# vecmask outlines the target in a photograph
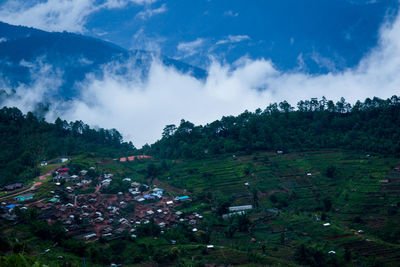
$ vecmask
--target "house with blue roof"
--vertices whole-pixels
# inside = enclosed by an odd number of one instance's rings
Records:
[[[7,209],[12,209],[16,207],[18,205],[12,204],[5,206]]]
[[[28,193],[30,194],[20,195],[16,197],[15,198],[16,201],[25,201],[30,200],[34,198],[34,194],[32,193]]]

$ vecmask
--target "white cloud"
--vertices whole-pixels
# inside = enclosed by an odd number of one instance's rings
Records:
[[[348,0],[349,3],[355,5],[364,5],[375,4],[381,1],[382,0],[377,1],[379,0]]]
[[[7,38],[1,37],[0,38],[0,43],[8,41]]]
[[[299,71],[307,71],[307,67],[304,60],[303,55],[304,54],[300,53],[297,58],[297,65],[296,70]]]
[[[15,90],[16,93],[2,103],[3,106],[7,106],[11,107],[15,106],[25,113],[29,111],[35,110],[38,104],[43,103],[44,99],[49,99],[57,90],[57,88],[61,86],[62,82],[62,72],[58,70],[47,64],[43,63],[42,58],[40,58],[35,62],[33,63],[21,61],[21,65],[29,68],[31,77],[34,82],[28,85],[24,84],[20,84]],[[11,90],[6,90],[9,95]]]
[[[230,43],[237,43],[243,41],[252,39],[249,36],[245,35],[228,35],[228,37],[226,39],[220,40],[216,42],[216,45],[220,45]]]
[[[89,60],[86,58],[82,57],[77,60],[77,62],[81,63],[79,64],[86,66],[84,65],[88,66],[86,65],[92,65],[94,62],[90,60]]]
[[[269,103],[286,100],[295,105],[299,100],[325,96],[336,101],[343,96],[351,102],[368,97],[378,96],[385,98],[400,93],[400,33],[400,18],[394,24],[382,26],[379,45],[364,58],[357,67],[340,72],[330,73],[323,75],[310,75],[300,72],[283,73],[277,70],[271,61],[263,59],[253,60],[244,58],[233,65],[224,65],[214,61],[208,69],[209,75],[205,81],[199,81],[188,75],[183,74],[154,60],[147,80],[133,81],[117,75],[110,69],[105,69],[105,78],[100,80],[89,77],[86,83],[83,97],[78,101],[73,102],[66,113],[66,119],[81,119],[93,125],[99,125],[103,127],[120,129],[123,134],[139,146],[147,142],[153,142],[160,137],[164,126],[173,123],[177,124],[183,118],[198,124],[210,122],[224,115],[236,115],[247,109],[265,108]]]
[[[236,115],[247,109],[265,108],[269,103],[287,100],[294,106],[299,100],[325,96],[336,101],[343,97],[352,102],[375,96],[386,98],[400,93],[400,16],[392,23],[383,25],[379,34],[379,42],[376,48],[366,55],[356,67],[340,72],[336,71],[321,75],[311,75],[300,71],[282,72],[276,69],[270,60],[262,59],[254,60],[243,58],[231,65],[213,61],[208,68],[209,74],[205,80],[198,80],[187,74],[180,73],[171,67],[165,66],[157,60],[153,61],[147,79],[140,78],[137,70],[130,68],[129,72],[123,75],[118,74],[118,63],[109,64],[103,68],[104,77],[100,79],[91,74],[80,86],[81,97],[63,105],[55,102],[47,119],[52,120],[59,116],[68,120],[82,120],[93,126],[119,129],[128,140],[132,140],[137,147],[147,142],[151,143],[161,137],[163,127],[168,124],[177,124],[183,118],[197,124],[203,124],[218,119],[224,115]],[[39,96],[33,95],[33,102],[39,102],[37,98],[45,95],[39,90]],[[24,107],[29,101],[17,103],[18,107]],[[301,68],[302,60],[301,55],[298,60]],[[43,87],[53,88],[44,83]]]
[[[320,54],[315,51],[312,52],[311,58],[319,67],[324,68],[331,72],[335,72],[337,70],[335,61],[333,59],[321,56]]]
[[[122,8],[130,4],[144,5],[147,6],[157,1],[155,0],[107,0],[103,1],[89,0],[50,0],[42,1],[36,0],[32,1],[14,0],[9,0],[0,5],[0,20],[15,25],[21,25],[33,27],[49,31],[68,31],[81,33],[86,31],[85,25],[89,16],[98,11],[104,9],[109,9]]]
[[[108,35],[109,33],[105,31],[97,30],[92,30],[95,35],[96,33],[96,35],[101,37],[104,36]]]
[[[131,49],[136,49],[150,51],[154,52],[159,55],[162,51],[162,43],[166,41],[165,37],[153,36],[149,36],[145,33],[144,28],[140,28],[132,37],[131,44]]]
[[[139,5],[150,5],[158,1],[156,0],[106,0],[103,6],[109,8],[122,8],[129,4],[129,3],[133,3]]]
[[[137,13],[136,17],[144,20],[148,19],[154,16],[154,15],[161,14],[167,11],[167,9],[166,4],[162,4],[159,8],[153,8],[155,9],[150,8],[146,8],[146,9],[138,13]]]
[[[182,42],[178,44],[177,49],[179,51],[183,53],[184,55],[184,57],[189,57],[194,55],[198,53],[198,51],[203,45],[205,43],[206,39],[202,38],[197,38],[196,40],[189,42]]]
[[[83,27],[88,16],[97,9],[94,5],[92,0],[49,0],[45,2],[34,2],[33,4],[25,1],[12,0],[6,2],[0,6],[0,20],[16,25],[25,25],[51,31],[61,31],[66,30],[76,32],[83,32],[84,28]]]
[[[231,11],[233,10],[227,10],[229,11],[225,11],[224,14],[225,16],[236,17],[240,14],[236,12]]]

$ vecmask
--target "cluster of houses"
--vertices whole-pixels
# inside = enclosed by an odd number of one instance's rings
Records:
[[[134,179],[124,177],[123,181],[126,185],[128,190],[114,194],[105,194],[100,191],[101,187],[108,187],[113,181],[113,174],[103,174],[99,179],[99,188],[92,193],[82,194],[75,194],[77,188],[88,185],[92,181],[86,177],[87,171],[85,170],[80,171],[78,175],[68,175],[69,168],[60,168],[55,173],[53,180],[58,186],[57,191],[51,191],[52,196],[49,200],[30,203],[24,205],[36,208],[42,211],[40,218],[45,219],[50,223],[57,221],[61,221],[66,229],[71,235],[85,240],[94,239],[101,237],[108,238],[116,238],[125,232],[129,232],[134,239],[136,237],[135,228],[139,225],[149,223],[151,220],[158,224],[161,228],[168,227],[180,222],[186,222],[193,226],[193,232],[198,230],[196,226],[203,217],[197,213],[186,214],[174,209],[186,201],[190,201],[190,196],[181,196],[175,197],[166,195],[163,189],[132,181]],[[14,199],[20,201],[33,198],[33,194],[17,196],[21,199]],[[12,214],[12,209],[17,206],[14,204],[8,206],[7,214]],[[74,183],[67,186],[61,186],[62,180]],[[62,192],[63,197],[60,196]]]
[[[81,170],[77,176],[76,174],[72,175],[68,174],[69,168],[63,167],[65,168],[60,168],[56,170],[53,176],[52,181],[58,184],[56,185],[59,185],[62,181],[69,182],[78,182],[76,185],[79,187],[83,185],[91,183],[91,179],[87,179],[86,175],[88,171],[86,170]],[[94,167],[90,167],[93,168],[94,170]]]
[[[51,221],[59,220],[64,224],[66,228],[72,235],[87,240],[101,237],[108,238],[116,238],[124,232],[129,232],[133,238],[136,237],[135,232],[136,226],[149,223],[152,220],[162,228],[171,226],[176,223],[185,221],[194,226],[203,217],[198,214],[184,214],[178,211],[175,213],[174,208],[182,202],[169,196],[165,196],[162,189],[158,188],[151,188],[141,184],[133,182],[128,192],[113,194],[103,194],[99,191],[94,193],[75,196],[69,198],[70,202],[66,204],[61,204],[57,202],[42,206],[42,210],[51,205],[55,210],[48,219]],[[138,187],[144,187],[147,191],[139,192]]]

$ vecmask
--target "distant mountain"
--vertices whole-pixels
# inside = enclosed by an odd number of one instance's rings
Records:
[[[4,38],[7,40],[14,40],[27,37],[31,35],[41,35],[43,36],[48,34],[48,32],[47,32],[33,28],[24,26],[16,26],[1,22],[0,23],[0,38]]]
[[[141,75],[146,75],[149,69],[154,56],[152,52],[139,50],[129,51],[109,42],[94,38],[66,32],[47,32],[31,28],[20,26],[15,26],[0,22],[0,76],[7,87],[15,88],[20,84],[30,84],[32,77],[32,62],[40,61],[43,64],[48,64],[59,70],[62,74],[63,82],[59,91],[55,92],[62,98],[71,98],[78,94],[74,84],[83,80],[88,73],[94,73],[100,75],[99,71],[103,65],[114,61],[123,62],[129,59],[134,61],[133,67],[137,68]],[[190,65],[161,55],[160,58],[166,65],[175,67],[178,70],[185,73],[189,72],[199,79],[206,77],[206,72],[202,69]]]

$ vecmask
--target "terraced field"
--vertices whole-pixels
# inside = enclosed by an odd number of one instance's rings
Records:
[[[399,159],[344,151],[316,151],[304,153],[294,153],[279,155],[269,152],[262,152],[249,156],[227,155],[203,160],[183,161],[175,163],[170,170],[159,178],[163,182],[186,189],[195,196],[210,192],[218,199],[219,197],[230,198],[232,204],[253,204],[253,196],[256,191],[260,207],[251,212],[251,218],[256,224],[249,234],[239,234],[228,242],[222,233],[213,235],[214,242],[227,245],[245,241],[244,245],[261,252],[261,244],[267,245],[267,254],[277,258],[283,256],[282,251],[286,251],[284,257],[293,260],[296,246],[309,242],[322,246],[326,251],[333,250],[343,257],[345,251],[350,251],[354,257],[361,257],[366,261],[371,258],[389,266],[400,259],[400,246],[382,240],[379,232],[381,227],[387,227],[388,219],[400,221],[397,211],[400,200],[400,172],[394,169],[399,163]],[[336,171],[333,177],[326,177],[327,169],[331,165]],[[357,235],[358,229],[362,229],[367,234]],[[321,225],[327,222],[331,223],[328,228]],[[279,210],[278,214],[271,213],[271,209]],[[249,243],[249,238],[255,238],[255,243]],[[390,215],[390,208],[394,214]],[[392,227],[399,227],[399,223]],[[276,199],[271,198],[275,194]]]
[[[210,243],[220,247],[202,258],[206,259],[218,257],[221,264],[232,262],[240,266],[256,255],[262,256],[262,264],[268,264],[268,258],[275,264],[289,265],[295,261],[296,252],[301,244],[318,248],[325,254],[332,250],[337,253],[332,258],[342,259],[342,264],[367,266],[371,265],[394,266],[400,261],[400,246],[391,233],[400,234],[400,184],[399,159],[395,158],[344,151],[314,151],[279,155],[271,152],[260,152],[250,155],[222,155],[217,157],[198,160],[160,160],[124,163],[113,161],[98,166],[99,171],[104,173],[113,172],[118,180],[123,177],[131,177],[135,180],[161,185],[172,195],[189,194],[193,201],[181,207],[183,212],[201,212],[205,218],[205,223],[202,227],[210,232]],[[216,218],[215,207],[224,199],[229,201],[229,205],[244,205],[257,203],[258,207],[248,213],[252,225],[248,232],[237,232],[230,238],[226,237],[229,221]],[[147,174],[151,164],[162,171],[151,177]],[[327,175],[327,169],[334,167],[334,175]],[[363,230],[363,234],[358,234],[357,230]],[[323,223],[331,223],[325,228]]]

